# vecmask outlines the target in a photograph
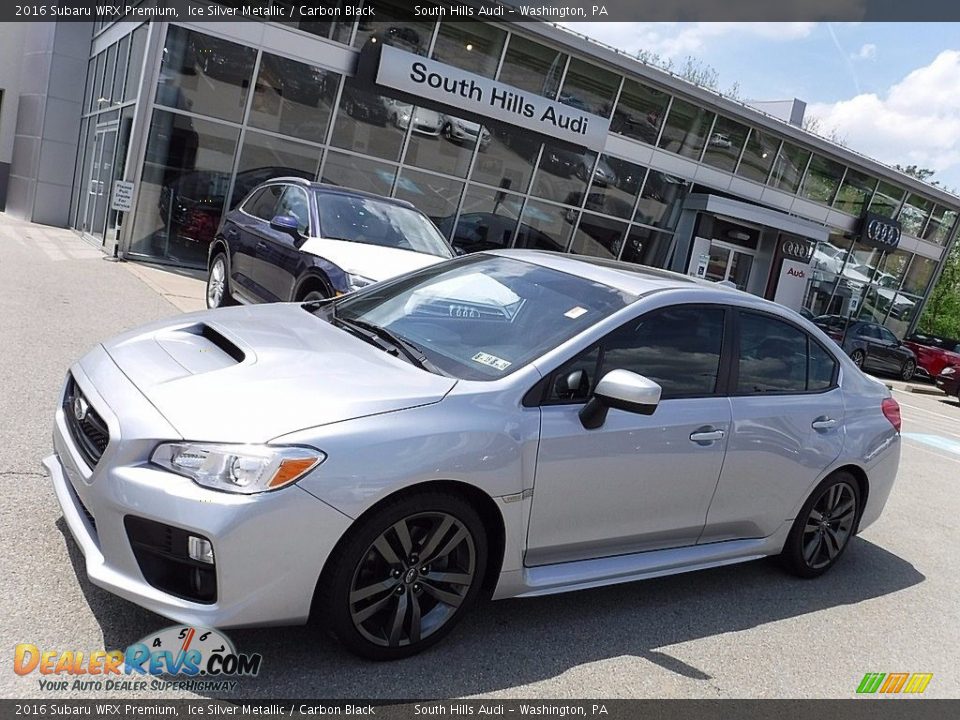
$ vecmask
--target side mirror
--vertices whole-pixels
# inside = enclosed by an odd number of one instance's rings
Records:
[[[300,236],[299,227],[299,220],[295,217],[291,215],[278,215],[273,217],[270,223],[270,227],[275,230],[288,233],[296,237]]]
[[[596,429],[603,425],[609,408],[613,408],[644,415],[653,415],[660,401],[662,389],[660,385],[646,377],[624,369],[615,369],[603,376],[597,385],[593,396],[580,411],[579,415],[581,422],[586,429]]]

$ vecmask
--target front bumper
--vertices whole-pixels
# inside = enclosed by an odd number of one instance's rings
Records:
[[[352,520],[296,486],[252,497],[208,490],[185,478],[151,465],[146,461],[159,439],[179,439],[167,422],[121,372],[100,346],[71,370],[81,391],[110,427],[110,441],[95,469],[88,468],[68,432],[62,407],[57,411],[53,435],[54,453],[44,460],[67,525],[83,553],[88,576],[94,584],[174,621],[210,627],[298,624],[307,620],[316,584],[327,557]],[[127,515],[159,522],[208,538],[214,547],[217,595],[212,603],[196,602],[164,592],[147,581],[134,554],[124,522]]]

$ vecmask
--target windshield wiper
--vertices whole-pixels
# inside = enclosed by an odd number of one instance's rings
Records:
[[[409,360],[421,366],[426,370],[435,374],[447,375],[426,357],[421,348],[383,327],[367,321],[355,319],[349,321],[333,314],[332,321],[352,329],[383,349],[395,355],[402,355]]]

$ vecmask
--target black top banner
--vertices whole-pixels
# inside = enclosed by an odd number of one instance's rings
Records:
[[[321,22],[362,20],[367,22],[441,19],[448,22],[496,21],[501,22],[616,22],[703,21],[768,22],[791,21],[884,22],[898,21],[925,22],[960,21],[960,3],[955,0],[914,0],[906,4],[900,0],[795,0],[778,3],[767,0],[599,0],[579,1],[537,0],[464,0],[460,2],[436,2],[408,0],[263,0],[210,2],[183,0],[131,0],[116,2],[108,0],[42,0],[35,2],[0,4],[0,21],[46,22],[51,21],[111,21],[120,20]]]

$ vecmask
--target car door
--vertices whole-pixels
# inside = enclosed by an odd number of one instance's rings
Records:
[[[264,288],[267,302],[292,300],[300,256],[299,247],[310,231],[310,223],[309,196],[304,188],[293,185],[285,185],[277,206],[275,214],[295,217],[298,222],[297,234],[273,228],[267,223],[256,246],[256,264],[259,284]]]
[[[882,340],[879,326],[872,323],[861,323],[855,330],[857,339],[864,343],[867,352],[865,367],[882,372],[891,370],[890,351]]]
[[[878,325],[877,328],[881,337],[881,342],[886,355],[888,366],[888,370],[899,374],[902,370],[904,364],[908,359],[913,360],[912,354],[887,327]]]
[[[262,302],[267,299],[267,290],[261,283],[257,255],[257,245],[263,241],[265,230],[274,216],[283,190],[282,185],[268,185],[252,194],[236,213],[232,213],[233,224],[224,226],[225,237],[231,249],[231,278],[234,288],[251,301]]]
[[[784,319],[756,311],[739,310],[735,313],[736,351],[732,368],[730,400],[732,421],[723,468],[700,543],[737,539],[767,537],[779,529],[803,501],[822,472],[841,454],[844,438],[844,408],[842,392],[838,384],[839,363],[829,351],[803,329]]]
[[[528,566],[612,556],[641,551],[693,545],[701,533],[708,507],[720,474],[731,419],[729,401],[721,391],[721,359],[727,311],[722,306],[680,305],[656,310],[628,322],[552,373],[541,409],[541,430],[525,560]],[[601,428],[585,430],[578,414],[594,385],[606,373],[618,367],[640,373],[662,385],[662,400],[651,416],[611,408]],[[573,390],[568,379],[576,371],[583,372],[579,383],[574,376]]]

